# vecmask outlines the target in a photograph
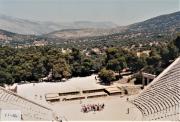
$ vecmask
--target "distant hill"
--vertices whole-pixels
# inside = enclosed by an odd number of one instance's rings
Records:
[[[32,34],[37,35],[46,34],[57,30],[68,29],[74,29],[91,28],[113,28],[117,26],[111,22],[97,22],[83,21],[68,23],[64,23],[46,22],[39,22],[26,20],[4,15],[0,15],[0,29],[2,29],[8,31],[9,31],[20,34]]]
[[[164,15],[152,18],[145,21],[133,24],[128,26],[111,28],[105,29],[69,29],[52,32],[46,35],[47,36],[53,38],[69,39],[78,38],[90,37],[103,36],[102,38],[104,38],[104,36],[115,35],[116,35],[116,39],[120,39],[118,40],[125,39],[137,38],[141,37],[142,38],[147,37],[151,38],[152,36],[164,34],[171,34],[180,31],[180,12],[175,12],[175,13]]]
[[[23,34],[40,34],[47,33],[55,30],[52,27],[52,29],[47,26],[51,26],[49,25],[45,26],[44,24],[41,24],[37,22],[34,22],[22,19],[12,17],[3,15],[0,15],[0,29],[1,29],[9,31],[16,33]]]
[[[37,39],[39,38],[33,35],[24,35],[15,33],[0,29],[0,44],[2,45],[6,44],[10,44],[11,45],[17,43],[25,45],[23,44],[28,43],[29,43],[29,44],[33,42],[33,40]]]
[[[53,38],[69,39],[75,39],[89,37],[104,36],[111,34],[115,31],[118,32],[114,28],[110,29],[101,29],[89,28],[86,28],[82,29],[68,29],[56,31],[50,33],[45,35],[46,37]],[[118,31],[119,31],[125,29],[122,27],[117,29],[119,30]]]
[[[84,21],[77,21],[73,22],[71,26],[74,26],[74,28],[79,29],[77,28],[82,29],[88,28],[101,29],[109,29],[117,27],[119,25],[117,25],[112,22],[105,21],[99,22]]]

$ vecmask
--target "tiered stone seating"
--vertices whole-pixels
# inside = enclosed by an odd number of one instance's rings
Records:
[[[31,120],[38,121],[46,120],[50,121],[53,120],[53,114],[52,110],[36,103],[20,96],[16,94],[1,87],[0,88],[0,109],[3,110],[17,110],[21,111],[22,120],[26,120],[33,121]]]
[[[180,107],[179,109],[180,101],[180,58],[177,58],[176,60],[156,78],[147,86],[138,97],[133,100],[133,105],[134,103],[141,112],[142,112],[144,121],[145,120],[174,120],[179,120],[180,112],[179,113]]]

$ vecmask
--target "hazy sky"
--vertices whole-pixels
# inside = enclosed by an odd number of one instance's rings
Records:
[[[144,20],[158,15],[170,13],[177,11],[180,11],[180,0],[0,0],[0,14],[3,14],[20,18],[22,18],[31,20],[44,21],[68,22],[75,21],[111,21],[117,24],[121,25],[125,25]]]

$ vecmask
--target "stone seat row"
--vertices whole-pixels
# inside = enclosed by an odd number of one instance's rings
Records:
[[[180,89],[177,85],[177,87],[173,87],[173,89],[169,90],[170,89],[161,88],[150,91],[152,92],[147,92],[145,93],[141,96],[134,100],[135,103],[138,102],[140,103],[140,106],[147,106],[142,108],[143,110],[144,108],[146,112],[145,113],[146,115],[155,113],[159,111],[164,110],[173,106],[177,104],[179,104],[180,100],[180,93],[174,92],[178,89],[179,91]]]
[[[52,110],[45,107],[34,102],[20,96],[16,94],[1,87],[0,88],[0,108],[3,109],[11,109],[20,110],[22,114],[22,118],[26,120],[46,120],[50,115],[51,117]]]

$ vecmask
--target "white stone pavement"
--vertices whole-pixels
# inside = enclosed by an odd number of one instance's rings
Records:
[[[45,94],[48,93],[53,93],[66,92],[71,91],[88,89],[101,88],[104,86],[97,84],[98,81],[95,80],[95,75],[91,75],[93,76],[78,78],[80,77],[70,79],[65,82],[53,83],[37,83],[33,84],[33,83],[28,84],[18,85],[18,91],[17,89],[18,94],[24,97],[51,108],[62,118],[69,120],[75,121],[82,120],[92,121],[93,120],[99,121],[112,120],[120,121],[121,120],[136,120],[140,118],[141,118],[141,114],[139,110],[132,104],[126,101],[126,97],[120,98],[120,96],[109,96],[104,98],[100,98],[84,99],[80,105],[80,100],[72,101],[67,101],[50,104],[48,104],[45,100]],[[102,111],[96,112],[82,113],[81,110],[81,105],[85,104],[97,104],[99,103],[104,103],[105,107]],[[130,113],[128,115],[127,112],[128,107],[130,109]]]

